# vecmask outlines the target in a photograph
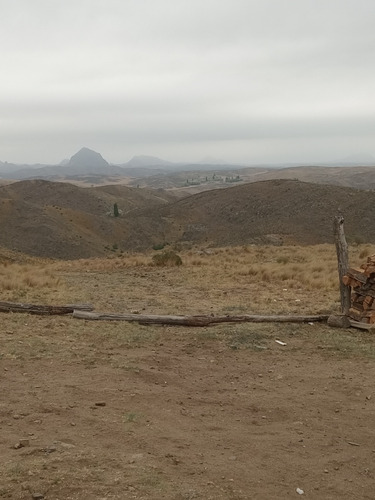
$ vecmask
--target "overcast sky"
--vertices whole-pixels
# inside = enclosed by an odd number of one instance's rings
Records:
[[[86,146],[99,152],[111,163],[125,162],[135,155],[152,155],[173,161],[198,161],[207,156],[249,164],[268,162],[300,162],[334,160],[357,154],[375,154],[375,0],[0,0],[1,13],[0,24],[0,160],[18,163],[57,163]]]

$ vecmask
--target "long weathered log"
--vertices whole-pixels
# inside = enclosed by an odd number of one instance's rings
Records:
[[[6,302],[0,301],[0,312],[20,312],[38,315],[59,315],[72,314],[74,310],[91,311],[95,308],[91,304],[71,304],[59,306],[43,305],[39,305],[23,303]]]
[[[272,322],[285,323],[324,322],[328,320],[328,315],[293,316],[287,315],[252,315],[230,316],[206,316],[202,315],[192,316],[149,315],[110,313],[96,313],[77,310],[73,312],[73,317],[79,319],[94,320],[117,321],[137,322],[144,325],[153,324],[171,325],[192,326],[207,326],[222,323],[239,323],[250,322],[257,323]]]

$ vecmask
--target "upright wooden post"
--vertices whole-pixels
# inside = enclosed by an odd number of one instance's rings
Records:
[[[351,290],[350,286],[344,285],[342,280],[343,276],[347,273],[349,265],[348,264],[348,247],[345,236],[343,227],[344,221],[344,217],[340,215],[334,217],[334,231],[335,241],[338,263],[338,269],[340,286],[340,290],[341,310],[343,314],[348,315],[351,302]]]

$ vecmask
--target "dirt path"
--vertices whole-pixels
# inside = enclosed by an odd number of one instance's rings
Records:
[[[288,499],[298,497],[297,487],[304,491],[304,499],[374,499],[375,445],[374,342],[372,337],[355,332],[333,332],[324,326],[256,325],[224,326],[207,329],[155,328],[133,325],[81,322],[68,318],[41,318],[15,314],[2,316],[0,375],[1,388],[0,407],[1,449],[0,498],[27,499],[38,493],[46,499],[176,499]],[[287,342],[285,347],[274,342],[277,337]],[[26,445],[17,449],[18,442]]]

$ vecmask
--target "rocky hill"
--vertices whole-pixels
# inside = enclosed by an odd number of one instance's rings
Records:
[[[77,167],[78,169],[88,167],[92,168],[94,173],[97,168],[101,169],[104,167],[108,167],[109,163],[103,158],[101,154],[94,151],[85,147],[80,149],[77,153],[72,156],[66,165],[73,167]]]

